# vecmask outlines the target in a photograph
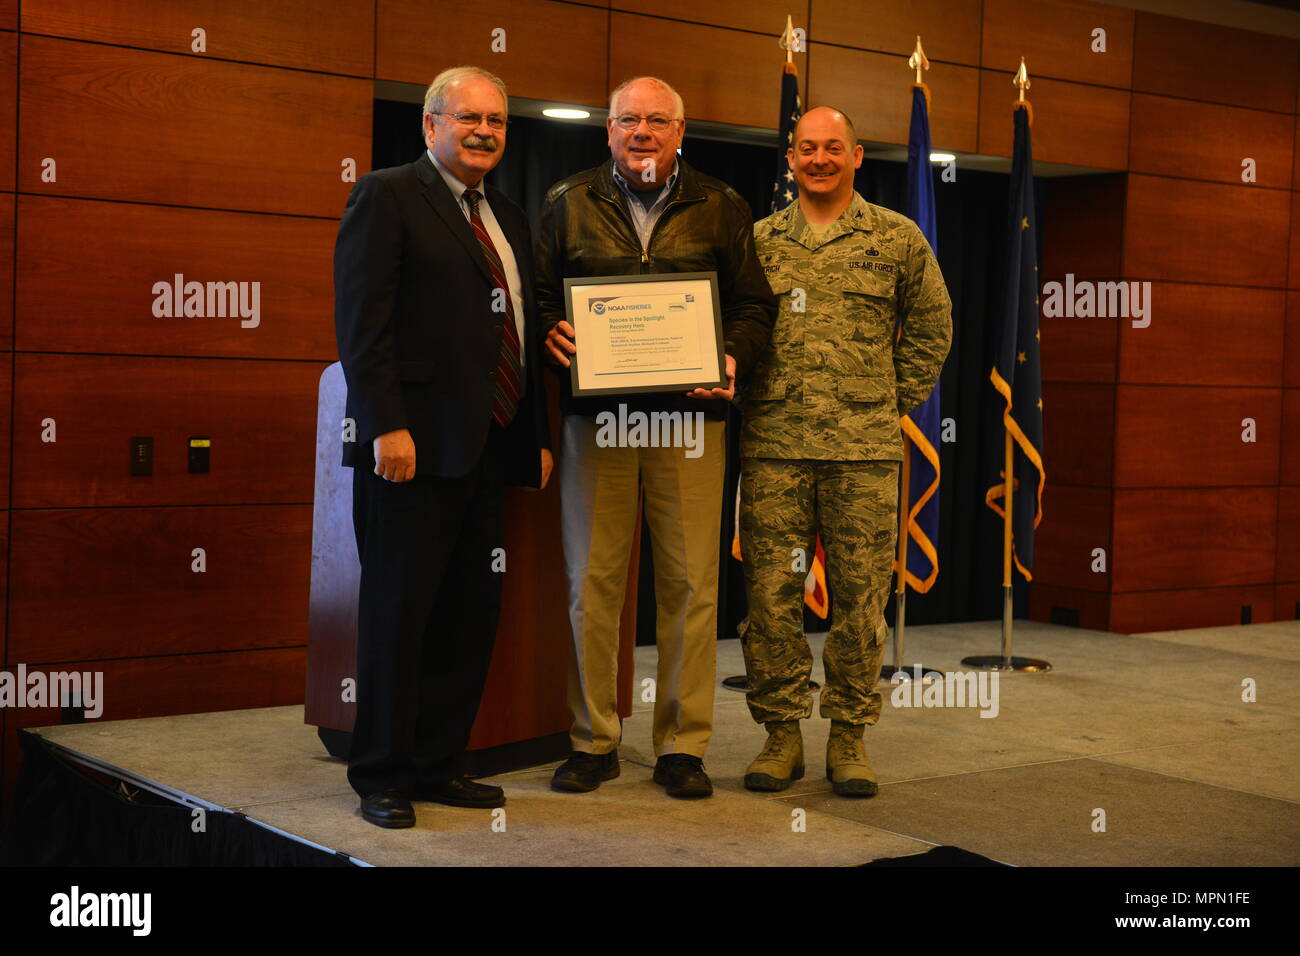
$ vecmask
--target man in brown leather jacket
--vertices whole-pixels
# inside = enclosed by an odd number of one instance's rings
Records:
[[[669,85],[653,77],[638,77],[613,90],[607,122],[611,161],[558,182],[548,191],[539,230],[536,283],[540,319],[551,361],[566,368],[580,345],[565,317],[562,281],[567,277],[716,271],[722,315],[728,386],[685,394],[657,393],[574,399],[566,370],[562,375],[563,438],[559,469],[573,649],[570,661],[571,755],[552,778],[556,789],[586,792],[617,776],[621,727],[616,708],[619,626],[640,490],[653,544],[659,657],[652,739],[657,762],[653,779],[677,797],[709,796],[713,790],[702,763],[711,733],[715,673],[719,543],[725,454],[725,403],[768,346],[778,307],[755,254],[750,209],[730,186],[695,171],[677,155],[685,125],[682,99]],[[597,415],[619,412],[620,403],[626,416],[636,412],[703,413],[702,447],[632,447],[598,440]]]

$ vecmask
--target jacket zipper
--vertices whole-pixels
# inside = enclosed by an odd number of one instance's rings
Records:
[[[686,200],[680,198],[673,200],[666,206],[653,226],[645,247],[642,252],[642,263],[646,264],[650,262],[648,255],[648,250],[652,246],[655,235],[660,225],[664,220],[672,209],[677,206],[688,204]]]
[[[651,260],[648,253],[658,228],[668,214],[675,206],[687,204],[687,201],[679,197],[668,204],[655,222],[645,246],[641,248],[640,262],[642,266],[650,264]],[[628,218],[628,214],[621,204],[597,192],[597,196],[614,206],[623,222],[629,229],[638,246],[640,246],[640,238],[633,223]],[[644,274],[643,270],[637,274]]]

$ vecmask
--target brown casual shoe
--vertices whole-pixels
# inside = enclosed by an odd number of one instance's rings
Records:
[[[578,751],[571,752],[570,757],[555,770],[551,784],[553,789],[568,792],[590,792],[598,788],[603,781],[618,778],[620,769],[617,749],[605,754],[595,754]]]
[[[695,798],[712,796],[713,790],[712,784],[703,767],[701,758],[688,754],[665,754],[658,759],[653,776],[654,783],[665,786],[668,796],[680,798]]]

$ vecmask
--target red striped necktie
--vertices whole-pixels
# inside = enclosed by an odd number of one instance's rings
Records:
[[[497,369],[493,374],[496,385],[492,413],[495,420],[503,428],[509,425],[517,410],[521,388],[520,344],[516,327],[514,306],[501,259],[491,238],[485,228],[478,209],[482,194],[473,189],[468,189],[462,194],[469,205],[471,226],[484,254],[496,289],[501,290],[506,308],[500,339],[501,345]]]

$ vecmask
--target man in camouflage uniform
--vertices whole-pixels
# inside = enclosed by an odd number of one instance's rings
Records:
[[[873,796],[878,785],[862,744],[864,727],[879,720],[882,696],[874,691],[888,630],[883,614],[891,580],[897,517],[897,483],[902,451],[899,418],[927,398],[940,372],[951,342],[951,305],[936,259],[920,229],[907,217],[868,203],[853,190],[854,171],[863,158],[850,121],[836,110],[820,106],[801,117],[787,159],[799,188],[798,201],[754,225],[757,252],[781,308],[771,345],[744,390],[740,529],[749,614],[741,629],[751,715],[769,731],[766,746],[746,771],[745,786],[752,790],[782,790],[805,772],[799,720],[812,716],[811,653],[802,629],[803,584],[819,533],[825,550],[835,615],[824,649],[825,685],[821,692],[820,713],[832,721],[827,753],[827,774],[837,795]]]

